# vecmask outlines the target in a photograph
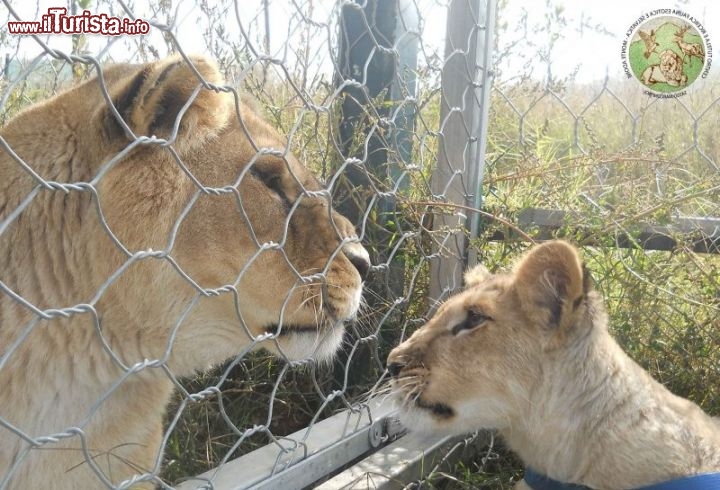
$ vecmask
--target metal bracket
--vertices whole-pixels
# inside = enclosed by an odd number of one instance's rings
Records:
[[[280,447],[277,441],[257,449],[204,474],[199,475],[176,486],[177,490],[194,490],[201,488],[224,490],[265,490],[306,488],[358,458],[398,437],[404,430],[395,416],[396,409],[392,401],[385,397],[371,399],[361,406],[339,412],[326,419],[317,422],[310,428],[304,428],[283,438],[283,443],[290,443],[290,447]]]
[[[369,443],[372,448],[377,448],[382,445],[395,440],[407,432],[406,428],[401,424],[399,418],[393,415],[388,416],[378,420],[373,424],[368,432]]]

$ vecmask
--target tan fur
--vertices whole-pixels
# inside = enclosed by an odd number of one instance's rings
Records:
[[[389,354],[388,362],[403,421],[410,428],[448,433],[463,433],[482,428],[497,429],[525,463],[555,480],[609,490],[633,488],[688,475],[720,471],[720,424],[694,404],[669,392],[623,352],[609,333],[602,300],[592,287],[575,248],[558,240],[532,248],[511,274],[490,275],[483,269],[468,272],[468,289],[449,299],[425,325]]]
[[[343,321],[354,316],[359,306],[362,278],[369,266],[367,252],[358,244],[352,224],[329,208],[329,198],[309,171],[284,149],[286,140],[231,93],[201,88],[175,131],[176,117],[200,84],[223,84],[215,65],[201,56],[191,59],[198,73],[177,57],[146,65],[121,65],[106,69],[103,76],[110,98],[128,127],[124,128],[106,102],[97,78],[23,111],[2,129],[2,138],[43,180],[63,183],[94,182],[97,192],[38,189],[30,204],[0,234],[0,281],[29,304],[23,304],[0,292],[0,487],[10,489],[82,489],[105,488],[159,469],[161,457],[162,418],[174,384],[169,374],[182,377],[258,346],[290,358],[330,358],[342,342]],[[10,217],[39,183],[6,151],[0,149],[0,224]],[[134,146],[134,138],[152,137],[170,139],[173,144]],[[68,308],[84,304],[77,312],[48,312],[41,320],[32,309]],[[110,239],[111,232],[130,255],[146,251],[151,257],[130,257]],[[275,155],[257,151],[273,147]],[[282,245],[260,250],[268,242]],[[179,220],[190,203],[195,202],[185,217]],[[198,184],[217,190],[199,191]]]

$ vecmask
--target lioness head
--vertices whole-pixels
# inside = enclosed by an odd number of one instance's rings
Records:
[[[329,358],[339,346],[343,335],[342,322],[353,317],[359,309],[362,282],[369,269],[369,258],[349,221],[332,209],[329,194],[312,173],[287,150],[288,138],[280,136],[246,101],[231,94],[201,87],[199,75],[210,84],[224,83],[213,64],[202,58],[194,58],[191,65],[177,59],[128,70],[113,93],[118,110],[134,131],[171,139],[180,113],[198,89],[197,96],[179,121],[174,144],[181,161],[165,148],[143,148],[117,166],[118,179],[107,179],[107,189],[120,179],[125,180],[130,167],[146,167],[145,178],[152,180],[151,173],[164,173],[162,167],[184,165],[197,181],[192,186],[189,175],[174,173],[174,177],[182,181],[175,190],[165,182],[165,190],[183,195],[177,202],[184,208],[197,196],[185,218],[178,217],[178,208],[164,203],[166,197],[155,191],[150,203],[143,203],[142,196],[126,197],[109,189],[107,203],[129,200],[128,205],[140,205],[147,212],[152,206],[173,208],[166,224],[180,223],[171,250],[181,268],[204,289],[234,285],[238,297],[228,296],[222,305],[199,306],[197,322],[243,325],[255,339],[266,334],[276,338],[262,345],[291,359],[308,357]],[[123,127],[103,108],[106,124],[115,127],[109,136],[123,139]],[[136,243],[147,246],[147,237],[140,236]],[[124,238],[132,242],[136,237],[129,233]],[[141,194],[148,184],[137,184]],[[128,220],[127,210],[117,219]],[[169,234],[159,234],[166,241]],[[200,185],[216,189],[203,190]]]
[[[328,359],[340,345],[343,332],[342,322],[355,316],[360,304],[362,282],[369,269],[369,258],[350,222],[332,209],[329,192],[288,149],[288,140],[267,124],[246,100],[227,88],[214,63],[203,57],[173,58],[143,65],[115,65],[96,78],[24,112],[9,124],[4,134],[13,150],[44,178],[58,182],[90,182],[96,187],[100,212],[88,193],[70,191],[61,203],[51,191],[33,201],[47,210],[36,218],[31,210],[25,212],[26,226],[48,227],[67,236],[70,261],[50,252],[52,259],[13,265],[18,268],[46,266],[62,279],[57,290],[44,295],[20,282],[11,286],[22,296],[45,308],[90,301],[94,294],[108,345],[126,362],[169,357],[170,366],[182,375],[236,354],[251,343],[295,360],[311,356]],[[20,197],[35,185],[13,160],[6,158],[8,171],[19,175],[6,192],[6,210],[12,210]],[[15,229],[1,238],[12,243]],[[27,189],[20,189],[23,179],[28,182]]]
[[[408,427],[423,430],[433,429],[447,433],[463,433],[481,428],[492,429],[505,429],[512,419],[525,411],[533,385],[543,376],[543,360],[557,348],[566,348],[580,317],[589,313],[584,298],[595,293],[590,291],[590,281],[574,248],[565,242],[555,241],[535,247],[524,257],[511,274],[491,274],[482,266],[475,267],[466,273],[466,289],[445,302],[427,323],[391,352],[388,358],[388,369],[393,378],[394,392],[401,406],[401,418]]]
[[[0,295],[0,422],[0,480],[15,488],[85,488],[114,485],[139,473],[154,474],[163,446],[161,419],[173,387],[172,376],[185,375],[261,347],[291,359],[330,359],[342,342],[343,322],[357,314],[369,258],[350,222],[332,209],[329,192],[288,149],[289,140],[270,127],[248,103],[225,85],[215,65],[204,57],[173,58],[142,65],[120,65],[105,69],[98,77],[21,112],[3,127],[0,160],[0,262],[3,289]],[[64,432],[69,427],[81,427],[83,438],[63,436],[56,441],[29,444],[29,438]]]

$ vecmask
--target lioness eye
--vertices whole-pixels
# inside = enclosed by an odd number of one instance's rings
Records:
[[[275,175],[268,178],[265,182],[268,188],[280,195],[282,195],[281,180],[280,176]]]
[[[263,171],[259,169],[253,169],[252,171],[255,176],[267,187],[271,190],[279,194],[280,194],[281,182],[280,176],[278,174],[267,171]]]
[[[491,320],[491,318],[483,313],[477,310],[472,309],[468,311],[465,320],[460,323],[456,324],[452,329],[452,333],[455,335],[464,330],[468,330],[473,329],[481,325],[488,320]]]

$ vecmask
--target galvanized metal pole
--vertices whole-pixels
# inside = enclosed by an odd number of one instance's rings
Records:
[[[396,326],[401,320],[404,310],[394,302],[405,294],[405,264],[403,255],[394,246],[410,228],[398,207],[398,198],[408,186],[407,168],[410,164],[414,131],[416,105],[415,99],[419,27],[419,14],[412,0],[356,0],[342,4],[336,84],[342,90],[342,112],[338,130],[343,172],[333,190],[336,208],[352,221],[363,234],[363,243],[369,250],[376,269],[368,281],[366,299],[370,315],[365,321],[391,331],[391,335],[399,335]],[[372,358],[371,353],[365,350],[354,354],[355,366],[368,366],[371,372],[355,369],[348,373],[347,381],[343,372],[338,371],[339,381],[357,384],[376,378],[384,368],[383,362]]]
[[[494,74],[492,69],[495,25],[497,14],[497,0],[488,0],[485,18],[484,32],[477,36],[478,41],[477,52],[479,54],[475,68],[475,95],[479,105],[478,110],[475,111],[471,133],[474,137],[473,146],[473,164],[471,168],[471,188],[473,200],[467,204],[477,209],[481,209],[483,202],[482,184],[484,177],[489,106]],[[477,238],[481,231],[481,217],[479,213],[470,213],[468,217],[471,240]],[[475,248],[469,247],[466,267],[477,264],[477,254]]]
[[[492,77],[491,70],[496,0],[454,0],[450,6],[447,23],[445,58],[442,74],[442,97],[440,121],[440,138],[437,167],[431,180],[431,189],[436,200],[478,208],[482,203],[481,188],[484,168],[487,116]],[[433,229],[438,257],[431,262],[430,300],[441,301],[462,285],[462,275],[469,262],[467,232],[469,228],[471,238],[479,234],[480,224],[477,216],[464,210],[454,211],[450,208],[436,210],[433,219]]]
[[[265,52],[268,56],[270,53],[270,19],[269,4],[269,0],[264,0],[263,5],[265,26],[265,30],[264,43]]]

